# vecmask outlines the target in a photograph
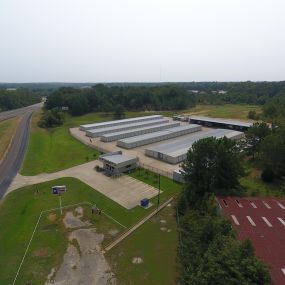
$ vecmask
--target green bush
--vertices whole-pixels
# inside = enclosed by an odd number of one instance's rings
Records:
[[[38,124],[39,127],[44,128],[50,128],[62,125],[64,121],[64,117],[63,114],[59,109],[55,108],[54,109],[48,110],[44,112]]]

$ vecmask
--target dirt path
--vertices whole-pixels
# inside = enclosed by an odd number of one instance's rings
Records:
[[[69,236],[70,243],[69,244],[61,265],[57,271],[53,268],[48,276],[48,279],[44,285],[105,285],[109,284],[116,285],[116,280],[104,256],[101,251],[101,244],[104,239],[104,234],[100,233],[97,233],[95,228],[82,229],[76,229],[71,232]],[[79,225],[80,216],[74,216],[72,212],[67,212],[65,218],[65,223],[66,228],[74,228],[74,225]]]

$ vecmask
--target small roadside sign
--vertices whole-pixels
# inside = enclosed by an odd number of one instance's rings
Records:
[[[66,191],[66,186],[64,185],[60,186],[53,186],[52,189],[52,194],[54,195],[58,195],[59,197],[59,201],[61,214],[62,216],[62,204],[61,195],[65,193]]]
[[[66,186],[64,185],[60,186],[53,186],[52,189],[52,194],[56,195],[60,195],[65,193],[66,191]]]

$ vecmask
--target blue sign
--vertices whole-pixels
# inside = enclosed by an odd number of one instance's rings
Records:
[[[66,186],[64,185],[62,186],[53,186],[52,189],[52,194],[57,195],[58,195],[62,194],[66,192]]]

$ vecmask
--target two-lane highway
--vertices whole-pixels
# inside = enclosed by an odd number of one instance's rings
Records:
[[[6,112],[0,113],[0,120],[6,119],[17,116],[21,116],[21,120],[18,126],[12,142],[7,154],[0,165],[0,199],[3,197],[8,188],[10,184],[13,180],[20,168],[24,158],[28,143],[29,135],[30,123],[33,112],[38,109],[42,107],[42,103],[34,105],[19,109]]]

